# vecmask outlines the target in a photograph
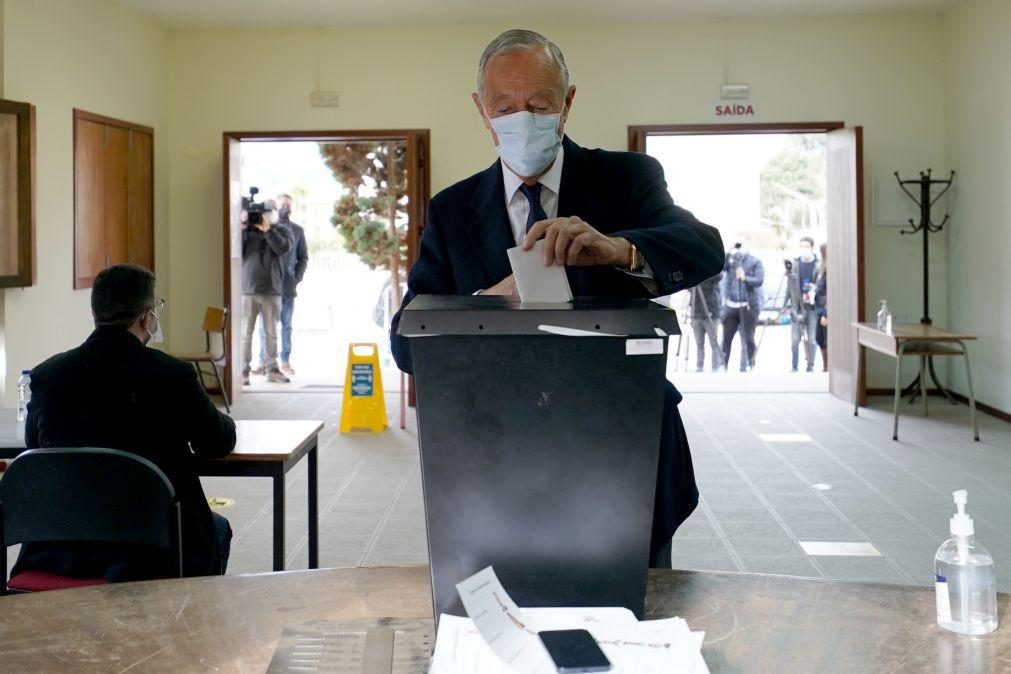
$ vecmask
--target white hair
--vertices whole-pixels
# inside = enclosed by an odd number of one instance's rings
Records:
[[[552,42],[542,35],[534,31],[519,29],[510,29],[497,36],[483,51],[479,60],[476,84],[478,94],[483,95],[484,70],[489,59],[497,55],[508,52],[522,50],[534,47],[544,47],[552,57],[559,71],[559,78],[563,93],[568,90],[569,82],[569,73],[561,50]]]

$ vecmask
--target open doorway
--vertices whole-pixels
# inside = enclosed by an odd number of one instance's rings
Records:
[[[226,133],[224,138],[226,207],[225,212],[225,302],[230,310],[230,343],[227,382],[235,394],[269,391],[334,391],[343,387],[350,344],[376,343],[385,391],[400,392],[402,380],[389,353],[388,332],[391,311],[398,305],[403,279],[413,257],[429,191],[423,160],[427,155],[427,131],[393,132]],[[303,234],[302,250],[297,252],[297,228],[287,226],[294,246],[289,254],[279,257],[281,266],[297,269],[300,280],[294,290],[285,283],[282,301],[295,307],[288,324],[282,321],[276,326],[276,366],[288,365],[283,373],[288,382],[266,377],[272,349],[264,348],[262,314],[258,319],[245,356],[247,324],[242,279],[242,198],[248,196],[252,187],[260,189],[256,199],[262,203],[290,198],[290,222],[297,223]],[[246,357],[250,360],[249,384],[242,383]],[[279,213],[266,214],[275,225]]]
[[[831,134],[846,131],[841,123],[808,124],[629,127],[630,149],[652,155],[662,163],[673,201],[720,230],[728,254],[723,274],[696,288],[665,298],[681,319],[682,335],[671,343],[668,375],[686,391],[830,391],[833,366],[846,375],[838,379],[853,382],[848,372],[855,367],[849,357],[850,323],[863,313],[857,306],[862,300],[857,272],[832,274],[832,261],[844,267],[861,266],[856,254],[863,235],[857,205],[860,200],[858,137],[851,152],[852,172],[843,171],[839,161],[830,161]],[[838,357],[831,358],[830,335],[835,331]],[[843,257],[838,261],[833,253],[836,247]],[[831,326],[833,312],[839,325]]]

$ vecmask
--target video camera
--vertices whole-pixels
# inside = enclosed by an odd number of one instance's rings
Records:
[[[739,242],[734,244],[732,251],[729,254],[730,262],[733,267],[738,267],[742,265],[743,254],[741,249],[743,245]]]
[[[259,191],[257,187],[251,186],[249,190],[249,196],[242,196],[241,201],[242,209],[246,211],[247,215],[247,224],[257,226],[262,222],[265,214],[274,210],[274,205],[273,201],[259,202],[254,201]]]

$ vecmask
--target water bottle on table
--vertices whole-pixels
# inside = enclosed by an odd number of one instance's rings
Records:
[[[31,389],[30,387],[31,379],[29,370],[23,370],[21,375],[17,383],[18,397],[17,420],[17,436],[19,440],[25,440],[25,424],[27,416],[27,407],[31,397]]]

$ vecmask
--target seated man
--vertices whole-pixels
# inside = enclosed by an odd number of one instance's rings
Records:
[[[158,329],[159,314],[164,302],[155,298],[155,277],[150,271],[135,265],[113,265],[97,275],[92,290],[91,303],[96,329],[81,346],[50,358],[32,370],[32,393],[26,421],[26,447],[99,447],[130,451],[155,463],[172,482],[182,507],[183,571],[188,576],[224,574],[232,535],[226,518],[211,512],[191,462],[192,452],[205,456],[225,456],[235,447],[235,422],[217,410],[200,385],[193,366],[145,346]],[[163,553],[139,545],[69,544],[24,544],[12,574],[31,569],[78,577],[100,577],[115,581],[167,576],[171,570]]]

